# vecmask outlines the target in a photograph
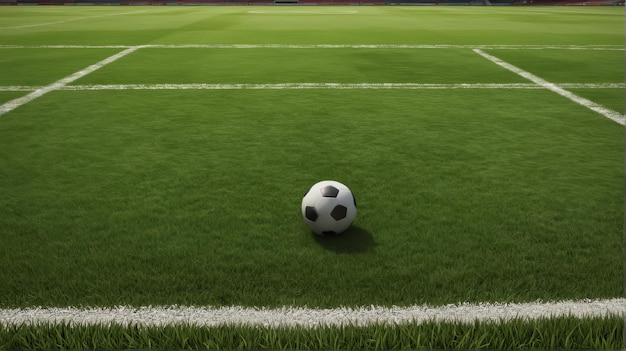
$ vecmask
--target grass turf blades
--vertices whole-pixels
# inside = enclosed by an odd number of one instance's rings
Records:
[[[285,350],[363,350],[456,349],[460,350],[489,349],[509,350],[516,349],[552,350],[563,349],[588,350],[609,350],[623,347],[624,320],[622,316],[607,316],[598,318],[548,318],[536,320],[513,320],[505,322],[445,323],[432,323],[396,325],[378,324],[367,326],[347,326],[335,327],[323,326],[311,328],[294,327],[290,328],[279,328],[227,325],[215,327],[200,327],[181,324],[158,327],[107,325],[70,325],[66,323],[41,325],[0,326],[0,349],[6,350],[27,349],[166,349],[170,350],[189,349],[225,350],[240,349]]]
[[[621,162],[620,129],[588,112],[560,121],[561,108],[548,106],[560,98],[535,90],[518,92],[512,102],[507,91],[490,93],[492,104],[481,108],[481,115],[472,120],[461,112],[486,93],[482,91],[359,92],[356,106],[353,92],[322,91],[280,93],[281,105],[271,91],[215,92],[203,100],[204,92],[121,92],[79,92],[99,109],[83,111],[84,99],[71,99],[75,92],[55,92],[18,111],[3,123],[8,162],[17,166],[3,169],[15,183],[5,191],[5,201],[22,214],[1,219],[7,224],[3,241],[29,250],[7,250],[2,303],[24,306],[194,304],[277,306],[286,305],[336,306],[341,305],[452,303],[460,301],[550,300],[613,296],[622,289],[619,238],[615,233],[621,225],[621,169],[610,166]],[[300,220],[299,199],[314,180],[327,176],[347,178],[361,207],[354,231],[332,241],[312,237]],[[541,117],[528,124],[520,100],[530,103],[545,99]],[[43,112],[61,100],[66,117],[52,120]],[[30,128],[39,139],[22,138],[19,132]],[[137,100],[155,100],[147,107],[132,107]],[[455,107],[444,107],[451,97],[459,100]],[[247,101],[246,106],[229,106],[232,100]],[[421,105],[418,119],[413,104]]]

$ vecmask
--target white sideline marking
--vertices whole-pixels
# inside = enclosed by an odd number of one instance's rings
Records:
[[[0,49],[104,49],[124,49],[134,47],[130,45],[0,45]]]
[[[65,86],[90,73],[135,51],[141,47],[132,47],[107,58],[80,71],[59,80],[47,86],[41,87],[22,97],[10,101],[0,106],[0,116],[13,110],[18,107],[23,105],[49,92],[60,89]]]
[[[192,83],[190,84],[124,84],[102,85],[97,84],[91,85],[67,85],[59,88],[59,90],[80,91],[107,90],[239,90],[250,89],[254,90],[267,89],[342,89],[421,89],[425,90],[434,89],[519,89],[545,89],[535,83],[468,83],[446,84],[412,83],[292,83],[258,84],[247,83],[235,84],[222,84]],[[593,89],[626,89],[626,83],[563,83],[558,85],[562,88]],[[31,86],[0,86],[0,91],[32,91],[42,88]]]
[[[158,307],[138,307],[122,306],[110,308],[48,308],[0,309],[0,326],[66,323],[76,325],[106,325],[111,324],[153,326],[184,324],[203,326],[230,325],[291,326],[313,327],[317,326],[366,325],[377,323],[399,324],[406,323],[445,322],[472,323],[478,321],[498,323],[514,319],[534,320],[544,318],[565,317],[570,316],[578,318],[616,316],[626,315],[626,298],[614,299],[549,302],[513,303],[464,303],[438,307],[420,306],[396,307],[380,307],[376,306],[353,308],[316,309],[300,307],[265,308],[232,306],[228,307],[191,307],[180,306]]]
[[[504,61],[494,56],[488,54],[479,49],[474,49],[473,51],[490,61],[506,69],[523,77],[544,88],[552,91],[602,115],[622,125],[626,125],[626,120],[625,116],[587,99],[577,95],[543,79]]]
[[[43,88],[39,86],[0,86],[0,91],[6,92],[15,91],[13,92],[26,91],[32,91]]]
[[[541,50],[545,49],[564,50],[584,50],[615,51],[625,51],[624,46],[612,45],[462,45],[432,44],[424,45],[402,44],[183,44],[181,45],[152,44],[140,46],[144,48],[167,49],[174,49],[178,48],[185,49],[195,48],[208,49],[500,49],[523,50]],[[26,49],[33,48],[66,49],[129,48],[134,46],[122,45],[0,45],[0,49]]]
[[[622,46],[600,45],[581,46],[577,45],[557,45],[553,46],[531,45],[455,45],[441,44],[437,45],[391,44],[195,44],[173,45],[146,45],[145,48],[198,48],[221,49],[263,49],[267,48],[274,49],[473,49],[477,48],[488,49],[552,49],[575,50],[610,50],[623,51],[626,49]]]
[[[285,83],[263,84],[246,83],[226,84],[211,84],[199,83],[197,84],[140,84],[118,85],[87,85],[65,86],[62,90],[175,90],[275,90],[292,89],[296,90],[301,89],[364,89],[542,89],[533,84],[522,83],[518,84],[514,83],[510,84],[486,84],[482,83],[474,84],[470,83],[448,84],[399,83]]]
[[[4,27],[0,27],[0,29],[16,29],[36,27],[51,25],[65,23],[79,20],[97,18],[113,16],[133,14],[145,12],[147,11],[143,10],[141,11],[136,11],[120,13],[100,15],[94,16],[90,16],[75,18],[59,21],[42,23],[26,25],[14,26]]]

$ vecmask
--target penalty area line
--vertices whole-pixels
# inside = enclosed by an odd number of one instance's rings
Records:
[[[24,96],[10,101],[0,106],[0,116],[5,114],[46,94],[52,91],[61,89],[65,86],[99,69],[104,66],[117,60],[131,53],[140,48],[139,46],[126,49],[101,61],[71,75],[61,79],[49,85],[39,88]]]
[[[622,125],[626,125],[626,118],[621,114],[598,104],[592,101],[582,97],[562,88],[555,84],[547,81],[531,73],[487,53],[479,49],[473,49],[474,52],[493,63],[510,71],[542,87],[558,94],[593,111],[597,112],[605,117],[614,121]]]
[[[212,84],[202,83],[180,84],[130,84],[108,85],[72,85],[63,87],[62,90],[76,90],[80,91],[97,90],[291,90],[314,89],[333,89],[342,90],[375,89],[387,90],[392,89],[405,89],[410,90],[427,89],[541,89],[535,85],[527,83],[517,84],[518,83],[507,84],[493,83],[495,84],[481,83],[437,84],[411,83],[345,83],[323,82],[319,83],[309,82],[302,82],[300,83],[229,83],[216,83]]]
[[[473,323],[477,321],[499,323],[514,320],[532,320],[563,317],[588,318],[626,315],[626,298],[616,298],[616,299],[518,303],[465,303],[434,307],[427,306],[387,307],[374,306],[353,308],[345,307],[326,309],[295,307],[266,308],[233,306],[215,307],[173,306],[166,307],[150,306],[139,307],[121,306],[107,308],[99,307],[78,308],[74,307],[58,308],[44,308],[40,307],[26,308],[0,309],[0,326],[68,323],[72,325],[106,325],[117,324],[122,325],[161,326],[187,324],[200,326],[241,325],[272,327],[309,327],[354,325],[361,326],[384,323],[393,324],[436,322]]]

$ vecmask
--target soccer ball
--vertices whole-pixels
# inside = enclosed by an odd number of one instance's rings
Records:
[[[324,236],[340,234],[349,228],[355,218],[357,210],[356,201],[352,193],[348,187],[338,181],[326,180],[314,184],[308,191],[303,198],[301,208],[304,221],[315,234]]]

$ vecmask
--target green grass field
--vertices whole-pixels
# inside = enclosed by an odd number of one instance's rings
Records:
[[[624,111],[624,8],[398,7],[0,7],[0,228],[0,307],[158,305],[308,307],[441,305],[464,302],[520,302],[624,297],[624,125],[479,56],[475,48],[623,117]],[[330,178],[348,184],[357,198],[359,212],[352,228],[341,236],[327,239],[312,235],[300,217],[300,200],[314,182]],[[619,348],[623,333],[618,326],[614,344],[595,343],[596,348]],[[87,73],[87,68],[128,49],[134,50]],[[492,345],[461,344],[460,348],[499,348]],[[46,94],[11,105],[35,91]],[[54,86],[79,71],[79,78]]]

